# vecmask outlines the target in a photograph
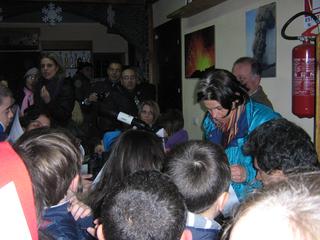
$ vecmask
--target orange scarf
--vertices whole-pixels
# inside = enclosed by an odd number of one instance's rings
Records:
[[[229,121],[223,124],[219,123],[217,124],[216,122],[216,126],[224,133],[224,139],[222,143],[222,144],[225,148],[234,138],[238,132],[238,121],[241,115],[244,111],[245,109],[245,105],[243,104],[239,106],[234,110],[230,110],[232,111],[229,113]]]

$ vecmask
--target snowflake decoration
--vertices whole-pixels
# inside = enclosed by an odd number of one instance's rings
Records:
[[[107,23],[109,27],[110,25],[111,29],[114,24],[115,22],[115,11],[113,10],[111,5],[109,5],[107,9]]]
[[[62,21],[62,17],[61,12],[62,14],[62,8],[58,6],[56,8],[55,4],[51,3],[49,3],[47,7],[43,7],[42,10],[42,21],[51,25],[56,25],[54,24],[59,23]]]

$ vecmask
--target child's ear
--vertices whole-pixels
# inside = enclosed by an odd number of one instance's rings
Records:
[[[223,192],[219,197],[216,202],[217,204],[218,209],[221,213],[223,209],[229,198],[229,193],[227,192]]]
[[[73,192],[77,192],[80,179],[80,178],[79,174],[77,174],[72,181],[69,187],[69,191],[70,190]]]
[[[183,232],[181,237],[180,240],[192,240],[192,233],[189,229],[185,229]]]
[[[96,234],[98,240],[106,240],[106,239],[103,233],[103,228],[102,224],[99,224],[96,231],[97,231]]]

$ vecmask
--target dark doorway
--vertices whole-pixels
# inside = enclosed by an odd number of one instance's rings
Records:
[[[34,67],[39,67],[40,52],[0,52],[0,76],[7,80],[10,88],[15,95],[18,90],[24,83],[24,75],[29,68]]]
[[[155,36],[156,58],[157,73],[158,91],[158,101],[161,111],[163,112],[171,108],[176,108],[182,110],[182,98],[181,75],[181,30],[180,19],[175,19],[161,25],[155,29]]]

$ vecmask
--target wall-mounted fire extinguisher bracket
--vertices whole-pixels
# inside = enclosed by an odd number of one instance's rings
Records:
[[[303,43],[293,48],[292,53],[292,113],[301,118],[309,118],[314,117],[315,107],[315,80],[316,74],[315,70],[316,64],[315,45],[314,44],[317,34],[311,32],[319,25],[319,21],[317,17],[313,14],[308,12],[299,12],[290,18],[283,26],[281,31],[281,35],[284,39],[291,40],[299,40]],[[314,27],[303,32],[301,36],[289,36],[285,34],[286,29],[291,22],[298,17],[304,15],[311,16],[316,23]]]

